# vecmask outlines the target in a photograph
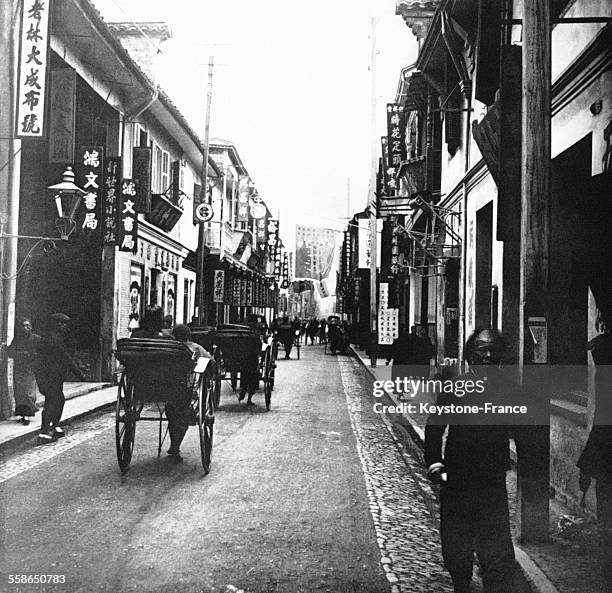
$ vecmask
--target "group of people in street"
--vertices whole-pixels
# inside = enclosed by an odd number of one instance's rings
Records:
[[[318,338],[319,345],[325,343],[327,339],[327,322],[324,317],[320,320],[314,318],[305,323],[305,328],[306,342],[310,340],[311,345],[314,345],[316,339]]]
[[[27,425],[37,411],[37,388],[45,398],[41,421],[41,429],[37,439],[40,444],[50,443],[64,436],[61,421],[65,400],[63,385],[70,371],[81,381],[85,380],[84,374],[73,358],[68,327],[70,318],[63,313],[54,313],[48,317],[46,327],[41,335],[34,333],[31,319],[25,318],[17,325],[14,339],[8,348],[8,355],[14,359],[13,376],[15,407],[15,415],[20,416],[19,422]]]

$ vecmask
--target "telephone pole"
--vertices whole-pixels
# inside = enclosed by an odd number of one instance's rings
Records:
[[[372,368],[377,367],[377,210],[376,179],[378,167],[377,153],[378,149],[376,122],[377,99],[376,80],[376,18],[372,17],[371,22],[371,58],[370,62],[371,84],[371,176],[368,195],[368,205],[370,229],[369,230],[371,243],[370,248],[370,358]]]
[[[203,158],[201,174],[201,185],[198,203],[207,202],[208,182],[209,137],[210,131],[210,115],[212,98],[213,82],[214,56],[210,56],[208,67],[208,83],[206,101],[205,121],[203,147]],[[205,222],[199,220],[199,234],[197,266],[198,308],[198,321],[199,325],[205,325],[207,316],[205,310],[206,301],[204,288],[205,284],[204,278],[205,276]],[[197,206],[195,198],[194,200],[194,208]]]

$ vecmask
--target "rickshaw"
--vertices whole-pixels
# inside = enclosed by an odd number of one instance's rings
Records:
[[[229,381],[235,393],[238,380],[247,385],[254,391],[259,387],[259,383],[263,381],[263,387],[266,410],[270,409],[272,391],[274,387],[277,347],[273,339],[257,328],[246,325],[234,324],[224,324],[206,333],[192,328],[192,339],[206,348],[215,357],[217,374],[215,378],[219,383],[223,380]]]
[[[168,432],[168,427],[163,431],[163,423],[167,421],[164,404],[178,401],[180,397],[189,402],[189,415],[198,427],[201,461],[205,474],[209,473],[210,469],[213,439],[214,413],[214,376],[210,359],[201,357],[196,359],[192,351],[183,343],[168,339],[128,338],[118,340],[115,354],[122,367],[118,388],[115,419],[116,449],[118,464],[122,473],[127,472],[131,462],[137,421],[158,421],[158,458],[161,454],[162,446]]]
[[[278,326],[277,334],[276,338],[280,343],[285,344],[291,341],[292,349],[295,349],[297,353],[297,359],[300,360],[301,340],[301,336],[299,327],[297,324],[288,322]]]
[[[328,345],[332,356],[338,351],[341,352],[345,352],[348,346],[349,342],[348,336],[339,317],[337,316],[328,316],[328,326],[327,330],[328,334],[328,338],[325,347],[325,353],[327,353]]]

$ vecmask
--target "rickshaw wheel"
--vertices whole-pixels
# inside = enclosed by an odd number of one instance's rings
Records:
[[[118,464],[122,473],[126,473],[128,471],[132,456],[135,436],[135,427],[136,423],[134,405],[134,386],[129,387],[129,394],[125,379],[125,374],[123,374],[119,383],[116,405],[116,421],[115,425],[116,433],[116,448]]]
[[[215,411],[219,407],[220,403],[222,381],[223,375],[224,377],[223,358],[222,352],[219,347],[215,351],[214,356],[215,366],[216,364],[215,374],[213,379],[214,385],[214,395],[213,402]]]
[[[276,362],[278,354],[278,343],[274,340],[271,347],[271,366],[269,375],[270,391],[274,390],[275,382]]]
[[[272,358],[270,349],[268,349],[265,354],[264,373],[263,377],[264,387],[264,393],[266,409],[268,412],[270,409],[272,386],[270,376],[272,364]]]
[[[214,411],[215,381],[209,374],[205,373],[202,377],[198,392],[198,409],[197,418],[199,434],[201,458],[202,464],[205,474],[209,474],[210,469],[213,439]]]

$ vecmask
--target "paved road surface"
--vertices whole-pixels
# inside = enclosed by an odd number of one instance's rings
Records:
[[[302,347],[302,360],[279,360],[271,411],[266,414],[261,393],[254,397],[256,405],[248,410],[225,386],[216,422],[212,473],[202,476],[195,428],[190,430],[183,445],[184,464],[177,464],[164,455],[156,458],[156,429],[154,423],[138,423],[132,467],[124,478],[118,470],[114,449],[114,419],[110,412],[80,421],[67,429],[68,436],[56,444],[19,450],[0,457],[0,520],[3,530],[0,558],[0,591],[107,592],[118,593],[123,591],[225,593],[240,591],[256,593],[289,592],[432,593],[451,591],[441,565],[437,532],[421,495],[423,486],[419,468],[400,451],[382,419],[372,412],[371,383],[362,367],[349,356],[325,356],[321,346]],[[56,575],[66,583],[9,585],[9,575]]]

